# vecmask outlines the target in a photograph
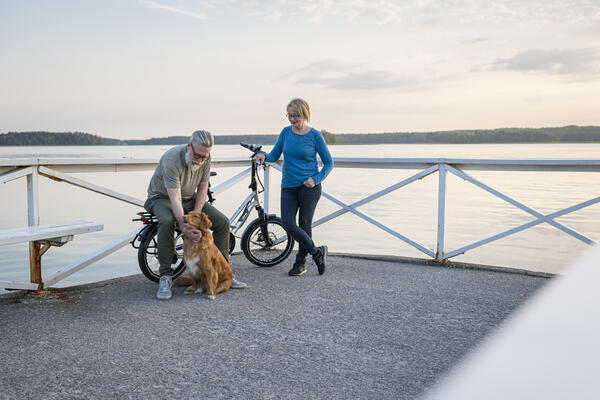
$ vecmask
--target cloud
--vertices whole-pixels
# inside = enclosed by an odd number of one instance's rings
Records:
[[[195,11],[190,11],[182,6],[169,5],[165,4],[161,4],[155,1],[149,0],[138,0],[139,3],[147,7],[151,8],[158,9],[185,16],[204,20],[208,19],[208,16],[202,13],[194,12]]]
[[[488,38],[482,37],[479,36],[471,40],[466,40],[461,43],[466,44],[473,44],[478,43],[485,42],[489,40]]]
[[[401,12],[404,6],[400,6],[397,1],[382,0],[375,2],[360,0],[245,0],[241,1],[229,0],[229,4],[234,3],[249,15],[268,20],[275,20],[284,17],[300,17],[314,23],[319,23],[326,17],[340,17],[347,20],[352,21],[360,17],[367,17],[375,20],[380,24],[401,20]]]
[[[542,23],[552,21],[561,23],[586,21],[600,16],[600,6],[596,0],[526,0],[496,0],[492,2],[479,0],[455,0],[449,1],[427,0],[380,0],[376,1],[358,0],[248,0],[242,1],[228,0],[243,9],[250,10],[248,14],[270,19],[275,19],[285,16],[303,16],[314,22],[319,22],[327,17],[339,17],[352,21],[362,18],[374,21],[380,25],[395,23],[412,26],[419,26],[446,21],[450,24],[480,23],[489,24],[521,24]]]
[[[143,5],[191,17],[203,19],[217,16],[207,13],[211,12],[229,11],[264,20],[278,20],[282,18],[299,18],[314,23],[320,23],[324,20],[331,17],[354,21],[361,19],[374,22],[379,25],[399,23],[405,26],[426,26],[432,23],[455,25],[482,23],[486,25],[493,24],[520,24],[524,25],[541,24],[551,21],[560,23],[589,21],[592,26],[600,14],[600,6],[596,0],[527,0],[496,0],[492,2],[477,0],[462,1],[410,0],[380,0],[374,1],[358,0],[137,0]]]
[[[532,72],[548,72],[558,74],[575,74],[596,73],[600,71],[600,54],[598,50],[590,49],[558,50],[551,50],[532,49],[523,51],[510,58],[503,58],[497,59],[494,63],[494,69],[499,70],[525,71]]]
[[[227,5],[240,10],[248,15],[274,21],[283,17],[300,17],[312,22],[319,22],[330,17],[342,18],[352,22],[361,18],[373,21],[379,25],[398,23],[411,27],[435,24],[450,24],[448,25],[482,23],[486,25],[493,24],[519,24],[523,25],[542,24],[549,22],[566,23],[579,23],[596,19],[600,14],[600,4],[595,0],[526,0],[497,0],[493,2],[478,0],[459,1],[415,0],[379,0],[375,1],[359,0],[220,0],[219,6]],[[218,0],[211,0],[212,4]]]
[[[297,83],[310,84],[319,84],[332,89],[353,90],[366,90],[392,88],[396,88],[401,87],[408,88],[414,85],[415,81],[405,78],[404,79],[395,77],[392,73],[385,71],[368,70],[361,72],[350,72],[344,75],[336,77],[308,77],[298,80]]]
[[[412,89],[423,84],[416,79],[408,77],[400,77],[390,71],[366,69],[356,64],[344,64],[331,60],[322,60],[307,65],[301,68],[294,70],[279,77],[274,81],[287,80],[292,80],[296,83],[305,84],[319,85],[326,88],[340,90],[372,90],[392,88],[399,88]]]
[[[328,59],[317,61],[289,72],[275,79],[274,81],[279,81],[297,77],[300,76],[325,76],[333,74],[339,74],[340,71],[351,69],[360,67],[358,64],[345,64],[334,61],[334,60]]]

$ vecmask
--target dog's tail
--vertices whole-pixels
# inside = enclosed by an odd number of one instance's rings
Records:
[[[173,280],[173,285],[181,287],[182,286],[190,286],[192,283],[191,279],[189,277],[185,276],[179,276]]]

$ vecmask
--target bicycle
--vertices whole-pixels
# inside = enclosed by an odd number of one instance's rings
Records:
[[[249,224],[242,234],[240,246],[243,253],[248,260],[254,264],[263,267],[272,267],[285,260],[292,251],[295,241],[287,232],[281,223],[281,219],[274,214],[266,214],[261,204],[259,196],[265,190],[258,173],[259,162],[251,160],[250,193],[230,218],[230,234],[229,253],[231,254],[235,248],[237,234],[247,220],[253,209],[257,211],[258,217]],[[156,282],[160,279],[157,246],[157,231],[158,219],[150,212],[137,212],[138,217],[132,221],[141,221],[145,226],[135,237],[131,242],[132,246],[138,250],[138,263],[141,271],[149,279]],[[175,235],[175,250],[171,266],[173,279],[179,276],[185,271],[185,265],[183,259],[183,235],[176,226]],[[253,152],[251,159],[261,151],[262,145],[241,143],[239,144]],[[215,200],[214,195],[209,185],[207,196],[209,204],[213,204]],[[216,172],[211,171],[210,176],[217,176]],[[262,168],[267,168],[263,163]]]

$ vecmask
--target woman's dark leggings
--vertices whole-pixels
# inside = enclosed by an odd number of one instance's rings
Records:
[[[299,244],[299,248],[296,258],[296,263],[304,264],[307,254],[314,254],[317,250],[312,239],[312,221],[317,204],[321,196],[321,183],[312,188],[302,186],[291,188],[281,188],[281,217],[283,226],[287,231]],[[296,216],[298,213],[298,223],[296,223]]]

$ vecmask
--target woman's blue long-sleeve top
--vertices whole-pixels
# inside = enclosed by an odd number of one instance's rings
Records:
[[[276,143],[271,152],[266,155],[266,162],[276,162],[280,157],[283,152],[284,157],[283,172],[281,187],[284,188],[301,186],[310,176],[316,184],[320,184],[333,169],[334,163],[321,132],[313,128],[307,133],[303,135],[294,133],[291,126],[287,126],[281,132]],[[317,153],[323,163],[323,168],[319,171],[318,166]]]

